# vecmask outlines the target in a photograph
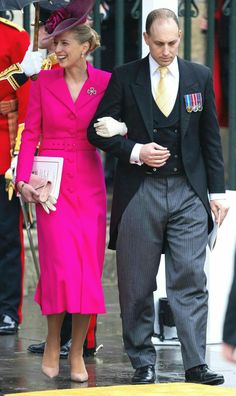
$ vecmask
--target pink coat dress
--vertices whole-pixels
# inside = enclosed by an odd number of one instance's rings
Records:
[[[35,296],[36,302],[41,306],[42,314],[47,315],[65,312],[86,314],[105,313],[105,307],[101,280],[105,246],[106,218],[106,195],[103,170],[99,154],[93,146],[87,141],[87,128],[104,93],[110,78],[110,73],[95,69],[88,63],[88,78],[84,84],[75,103],[73,101],[64,78],[64,69],[58,69],[40,72],[37,81],[32,83],[27,116],[23,134],[17,169],[17,176],[16,181],[28,181],[31,173],[33,158],[37,144],[41,141],[39,155],[60,157],[64,158],[63,172],[60,192],[55,212],[46,213],[39,203],[36,206],[39,256],[41,273]]]

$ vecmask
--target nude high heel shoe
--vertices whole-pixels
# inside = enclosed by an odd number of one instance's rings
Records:
[[[47,356],[48,350],[47,343],[45,343],[45,346],[43,358],[41,369],[44,375],[45,374],[47,377],[52,378],[58,376],[59,372],[59,356],[60,350],[59,348],[58,353],[54,354],[54,360],[56,360],[56,362],[55,367],[50,367],[46,364],[44,363],[49,363],[49,360],[47,360]],[[56,359],[56,355],[58,355],[58,359]],[[54,363],[53,361],[52,363]]]
[[[81,355],[81,361],[79,365],[80,367],[79,369],[76,369],[76,371],[73,371],[72,365],[71,362],[71,357],[69,353],[68,360],[69,364],[71,368],[71,373],[70,375],[71,381],[77,382],[81,382],[80,383],[88,381],[88,374],[85,366],[84,363],[83,357]],[[79,373],[77,370],[81,371]],[[78,367],[78,363],[76,366]]]
[[[75,373],[71,372],[71,381],[78,382],[82,383],[88,381],[88,375],[87,371],[83,373]]]
[[[58,376],[59,372],[59,366],[54,368],[50,367],[48,367],[42,364],[42,369],[41,367],[43,374],[44,374],[48,377],[52,379],[53,378],[57,376]]]

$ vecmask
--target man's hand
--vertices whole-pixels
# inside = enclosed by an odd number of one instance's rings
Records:
[[[225,198],[223,201],[223,199],[221,200],[210,200],[210,206],[215,218],[215,222],[220,224],[219,225],[219,226],[221,225],[228,212],[229,208],[228,202]]]
[[[223,357],[227,360],[231,362],[236,363],[236,355],[235,357],[236,348],[235,346],[225,343],[222,344],[222,349]]]
[[[39,73],[41,69],[42,61],[43,63],[43,58],[42,54],[38,51],[32,51],[32,49],[31,45],[30,45],[21,63],[20,64],[24,72],[28,77]]]
[[[157,144],[153,142],[153,143],[144,144],[141,149],[140,152],[140,161],[141,161],[149,166],[154,167],[160,167],[164,165],[169,158],[170,157],[170,153],[168,149]]]
[[[127,127],[125,123],[124,122],[120,122],[111,117],[101,117],[103,118],[98,118],[98,122],[95,123],[94,126],[96,130],[96,133],[100,136],[108,138],[120,134],[118,135],[124,136],[127,132]]]

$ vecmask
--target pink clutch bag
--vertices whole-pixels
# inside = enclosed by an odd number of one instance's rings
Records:
[[[45,179],[37,175],[32,173],[30,177],[29,183],[39,194],[39,198],[41,202],[45,202],[47,201],[52,189],[52,185],[51,181]]]

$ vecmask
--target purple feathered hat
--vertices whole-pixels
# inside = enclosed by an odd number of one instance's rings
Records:
[[[88,15],[91,11],[94,5],[95,0],[71,0],[67,6],[60,8],[51,14],[50,18],[45,22],[45,27],[48,33],[48,38],[54,37],[78,25],[85,23]]]

